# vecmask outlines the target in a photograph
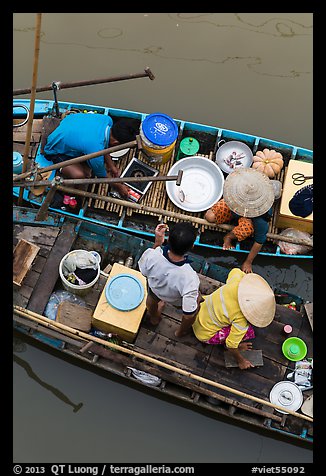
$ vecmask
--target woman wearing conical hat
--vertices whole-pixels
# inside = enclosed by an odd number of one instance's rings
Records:
[[[232,353],[238,363],[240,369],[247,369],[255,366],[239,352],[252,349],[252,343],[247,341],[255,337],[254,327],[266,327],[271,323],[275,315],[276,305],[274,293],[265,279],[254,273],[246,274],[237,267],[230,271],[226,283],[209,295],[204,296],[192,327],[194,333],[197,339],[204,343],[214,345],[222,344]]]
[[[240,268],[246,273],[252,272],[252,263],[265,242],[270,220],[272,216],[272,207],[275,199],[280,198],[280,182],[276,180],[271,180],[263,173],[251,168],[239,168],[229,174],[224,183],[223,193],[223,197],[206,212],[205,219],[210,222],[219,224],[236,222],[236,224],[232,230],[224,236],[223,249],[227,250],[233,248],[232,243],[233,240],[241,241],[253,235],[254,242],[248,256]]]

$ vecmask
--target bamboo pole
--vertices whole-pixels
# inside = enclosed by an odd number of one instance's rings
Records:
[[[26,137],[23,160],[23,166],[22,170],[23,174],[26,171],[27,167],[31,136],[32,132],[32,128],[34,115],[34,111],[36,91],[37,78],[40,42],[41,24],[41,20],[42,14],[37,12],[36,17],[35,44],[34,49],[34,60],[32,82],[31,90],[30,109],[30,113],[28,118],[27,127]],[[21,188],[19,192],[18,204],[21,205],[23,197],[23,189]]]
[[[136,183],[164,181],[176,181],[176,185],[180,185],[182,178],[182,171],[181,169],[177,175],[171,175],[165,176],[161,175],[157,176],[131,177],[110,177],[74,179],[65,179],[61,177],[56,183],[64,185],[73,185],[86,184],[125,183],[125,182],[132,183]],[[40,186],[49,185],[49,180],[38,180],[38,181],[18,183],[13,184],[16,186],[25,188],[31,186],[36,187]]]
[[[92,153],[70,159],[61,162],[57,164],[53,164],[45,167],[39,168],[37,172],[40,174],[52,170],[56,170],[69,165],[82,162],[102,155],[106,155],[111,153],[117,151],[127,148],[138,147],[140,144],[136,136],[136,140],[114,146]],[[15,182],[21,179],[23,179],[32,174],[34,174],[32,170],[13,176],[13,181]]]
[[[261,404],[263,404],[279,410],[284,411],[284,407],[278,405],[230,387],[197,375],[189,371],[181,369],[175,366],[133,350],[104,340],[57,322],[49,319],[39,314],[16,305],[14,305],[14,313],[45,325],[55,327],[61,330],[65,330],[81,338],[83,338],[122,352],[149,362],[180,374],[190,378],[201,382],[221,389],[235,394],[242,397],[247,398]],[[294,416],[312,422],[314,421],[311,417],[289,410],[286,412]]]
[[[205,219],[175,212],[136,203],[129,201],[106,196],[102,196],[97,194],[59,185],[58,185],[57,189],[72,195],[80,195],[86,197],[103,200],[109,203],[116,204],[120,206],[124,206],[139,211],[153,213],[157,215],[160,215],[185,221],[190,221],[199,225],[214,226],[212,227],[220,228],[226,231],[232,230],[234,226],[227,224],[217,224],[209,222]],[[271,239],[284,241],[297,244],[301,244],[312,247],[311,242],[303,239],[296,239],[278,234],[267,233],[266,236]]]
[[[57,187],[55,185],[50,188],[44,200],[35,217],[35,221],[41,221],[45,219],[46,219],[48,213],[48,209],[51,203],[56,192]]]
[[[100,79],[86,80],[75,82],[62,83],[60,82],[55,82],[59,89],[63,89],[93,85],[132,79],[147,77],[154,81],[155,77],[149,67],[146,67],[144,72],[137,73],[118,76]],[[13,95],[19,95],[31,93],[31,89],[19,89],[13,90]],[[49,85],[45,86],[36,88],[36,92],[50,91],[54,88],[52,86],[53,82]]]

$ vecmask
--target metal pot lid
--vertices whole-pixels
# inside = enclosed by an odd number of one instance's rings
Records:
[[[108,303],[113,307],[121,311],[129,311],[134,309],[140,305],[144,297],[144,287],[138,278],[130,274],[119,274],[112,278],[107,285],[105,289],[105,295]]]
[[[245,143],[238,141],[229,141],[220,146],[217,151],[215,160],[218,166],[226,173],[231,173],[235,170],[240,167],[250,167],[253,161],[253,154],[251,150]]]
[[[179,170],[183,170],[181,185],[177,186],[175,181],[166,181],[166,190],[170,199],[175,205],[181,209],[192,212],[200,212],[208,209],[220,199],[223,193],[224,177],[220,169],[212,160],[199,156],[193,156],[184,158],[176,162],[169,171],[167,175],[177,175]]]
[[[269,398],[271,403],[278,405],[284,408],[284,411],[277,409],[280,413],[288,414],[287,410],[294,411],[298,410],[301,406],[303,402],[303,395],[301,390],[295,383],[288,381],[281,381],[276,383],[272,389],[271,389]]]

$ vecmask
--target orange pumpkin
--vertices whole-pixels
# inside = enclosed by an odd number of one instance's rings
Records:
[[[266,148],[262,151],[257,151],[255,156],[253,158],[252,168],[253,168],[263,173],[269,177],[269,178],[274,179],[276,175],[280,172],[283,167],[284,163],[282,154],[273,150],[272,150]]]

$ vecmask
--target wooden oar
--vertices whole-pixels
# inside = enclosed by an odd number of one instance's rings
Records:
[[[63,89],[93,85],[126,80],[147,77],[152,80],[156,78],[148,66],[143,72],[118,76],[100,79],[86,80],[75,82],[62,83],[60,82],[55,82],[57,89]],[[13,90],[13,95],[19,95],[31,93],[31,89],[19,89]],[[36,92],[49,91],[53,89],[52,82],[51,85],[36,88]]]
[[[227,224],[217,224],[209,222],[205,219],[170,211],[164,209],[147,206],[142,204],[107,196],[104,196],[78,189],[58,185],[58,189],[72,196],[79,195],[88,198],[92,198],[115,204],[120,206],[124,206],[135,210],[148,212],[185,221],[190,221],[202,225],[215,227],[227,231],[231,231],[234,226]],[[279,234],[267,233],[267,237],[270,239],[284,241],[296,244],[301,244],[313,248],[311,242],[303,239],[297,239]]]
[[[278,410],[284,411],[284,407],[272,403],[230,387],[197,375],[189,371],[181,369],[173,365],[122,346],[96,337],[49,319],[39,314],[16,305],[14,305],[14,313],[40,323],[46,326],[68,331],[76,336],[122,352],[149,362],[180,374],[190,378],[201,382],[221,389],[235,394],[242,397],[252,400],[258,403],[266,405]],[[314,421],[311,417],[289,410],[286,412],[294,416],[312,422]]]
[[[36,20],[35,42],[34,55],[34,60],[32,82],[31,92],[30,107],[30,111],[27,123],[27,128],[25,144],[23,160],[23,165],[22,170],[23,174],[27,169],[28,157],[29,152],[33,121],[36,91],[37,77],[38,68],[39,52],[40,39],[41,27],[41,13],[37,13]],[[23,189],[20,189],[18,204],[21,205],[23,197]]]

